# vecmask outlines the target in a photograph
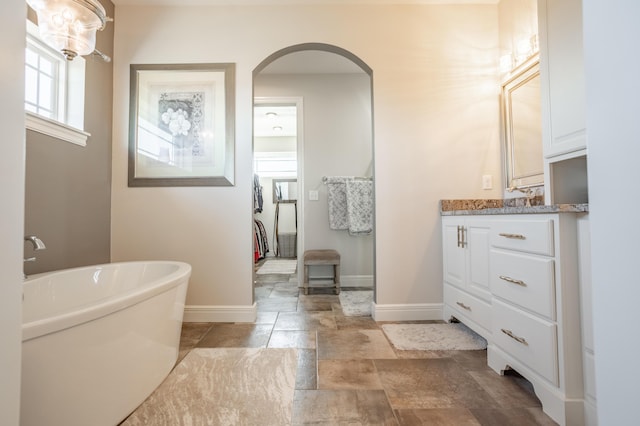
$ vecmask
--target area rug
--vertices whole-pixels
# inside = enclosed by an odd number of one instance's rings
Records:
[[[446,324],[388,324],[382,325],[382,329],[396,349],[405,350],[481,350],[486,349],[487,343],[485,339],[461,323],[448,323]]]
[[[343,312],[345,316],[371,316],[371,306],[373,299],[373,291],[369,290],[353,291],[343,291],[340,292],[339,297]]]
[[[297,265],[297,259],[269,259],[257,270],[256,274],[291,274],[295,273]]]
[[[198,348],[192,350],[174,369],[165,380],[139,408],[121,424],[124,425],[182,425],[186,426],[207,425],[282,425],[291,423],[297,366],[297,349],[237,348]]]

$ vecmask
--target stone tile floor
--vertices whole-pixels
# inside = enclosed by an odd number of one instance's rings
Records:
[[[298,368],[292,418],[292,425],[497,425],[556,425],[544,412],[529,383],[517,375],[499,376],[486,365],[486,351],[400,351],[392,347],[379,326],[371,317],[348,317],[343,314],[338,296],[333,294],[332,289],[312,288],[307,296],[299,290],[290,275],[258,275],[254,290],[259,313],[256,322],[251,324],[209,323],[184,323],[180,359],[193,348],[212,347],[298,348]]]

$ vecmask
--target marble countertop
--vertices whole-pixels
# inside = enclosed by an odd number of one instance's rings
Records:
[[[588,204],[563,204],[543,205],[543,200],[536,197],[533,201],[531,206],[526,206],[526,199],[521,198],[507,199],[479,199],[457,200],[440,200],[440,211],[442,216],[467,215],[489,215],[512,214],[533,214],[556,213],[577,213],[588,212]]]

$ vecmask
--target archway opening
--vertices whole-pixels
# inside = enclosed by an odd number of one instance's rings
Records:
[[[254,108],[261,108],[266,105],[281,106],[296,106],[297,133],[295,137],[296,179],[296,236],[297,280],[301,287],[303,279],[302,257],[305,250],[318,249],[336,249],[341,255],[341,282],[343,289],[351,287],[375,287],[375,221],[373,217],[375,176],[374,161],[372,68],[354,54],[337,46],[318,43],[305,43],[281,49],[269,56],[256,67],[253,73]],[[353,177],[369,190],[370,204],[359,215],[371,224],[368,230],[366,224],[358,229],[335,225],[335,191],[329,183],[335,178]],[[264,158],[287,149],[291,158],[291,140],[279,142],[290,148],[279,148],[275,139],[267,141],[255,131],[264,126],[259,115],[254,115],[254,136],[253,140],[254,170],[257,157]],[[331,268],[314,267],[311,277],[321,287],[332,275]],[[261,182],[263,196],[272,189],[270,183],[257,173],[256,182]],[[270,224],[274,219],[254,214],[254,218]],[[282,249],[275,234],[268,245]],[[344,205],[345,214],[358,215]],[[275,250],[264,256],[275,256]]]

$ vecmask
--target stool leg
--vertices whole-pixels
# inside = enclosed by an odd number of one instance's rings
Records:
[[[303,284],[304,288],[304,294],[307,295],[308,295],[309,280],[309,267],[308,265],[304,265],[304,280]]]
[[[335,290],[335,294],[340,294],[340,266],[341,265],[338,264],[334,265],[334,276]]]

